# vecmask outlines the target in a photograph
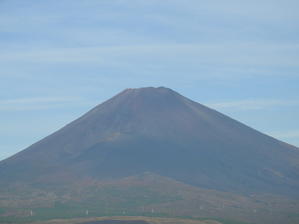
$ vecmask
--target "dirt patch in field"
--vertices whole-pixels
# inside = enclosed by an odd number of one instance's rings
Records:
[[[93,221],[83,222],[79,224],[149,224],[149,223],[143,220],[102,220],[98,221]]]

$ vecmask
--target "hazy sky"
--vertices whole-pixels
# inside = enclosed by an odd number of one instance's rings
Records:
[[[254,128],[292,144],[299,146],[299,0],[248,0],[244,1],[218,0],[201,1],[197,0],[22,0],[0,0],[0,160],[12,155],[63,126],[91,108],[126,88],[150,86],[165,86],[171,88],[192,99],[216,109]]]

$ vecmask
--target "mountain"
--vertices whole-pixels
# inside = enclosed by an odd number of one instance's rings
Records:
[[[149,183],[139,190],[152,186],[158,194],[152,197],[160,198],[163,194],[163,186],[177,186],[175,192],[184,191],[184,201],[189,190],[195,194],[208,195],[218,194],[221,204],[235,197],[239,207],[243,201],[250,200],[249,204],[256,200],[277,203],[278,197],[280,201],[287,200],[292,200],[292,208],[288,207],[287,211],[298,210],[299,188],[299,149],[261,133],[212,109],[191,100],[170,89],[162,87],[156,88],[150,88],[127,89],[105,102],[97,106],[79,118],[56,132],[9,158],[0,162],[0,186],[5,188],[9,187],[19,193],[29,189],[45,192],[51,192],[56,195],[54,201],[58,201],[67,194],[65,190],[80,189],[88,194],[110,183],[113,189],[121,187],[118,191],[120,199],[129,194],[138,201],[144,201],[135,189],[138,184],[134,185],[136,179]],[[170,193],[167,200],[174,200],[179,195]],[[206,199],[206,203],[218,204],[217,198],[212,200]],[[76,199],[79,204],[85,200],[83,196]],[[253,195],[261,195],[259,199],[252,199]],[[101,197],[110,194],[103,190]],[[154,202],[160,206],[166,202]],[[162,182],[159,188],[156,182]],[[122,191],[129,185],[128,191]],[[86,192],[86,188],[94,188]],[[192,215],[200,213],[193,211]],[[228,216],[234,219],[234,214]]]

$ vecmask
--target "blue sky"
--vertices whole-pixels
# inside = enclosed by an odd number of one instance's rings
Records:
[[[217,0],[202,1],[196,0],[54,0],[49,1],[31,0],[0,0],[0,160],[5,158],[21,150],[58,129],[98,104],[126,88],[150,86],[165,86],[173,89],[190,98],[220,111],[252,127],[286,142],[299,146],[299,2],[295,0],[253,0],[249,1]]]

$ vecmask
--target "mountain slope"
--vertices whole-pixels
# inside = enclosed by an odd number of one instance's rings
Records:
[[[298,195],[299,179],[298,165],[299,161],[298,149],[260,133],[226,116],[188,99],[167,88],[142,88],[140,89],[128,89],[100,105],[60,130],[12,157],[0,163],[1,177],[13,180],[17,177],[19,181],[46,181],[47,178],[59,182],[67,176],[69,180],[73,179],[89,177],[100,179],[133,175],[148,171],[164,176],[168,176],[189,184],[221,190],[244,192],[266,192]]]
[[[170,89],[161,87],[157,88],[128,89],[99,105],[81,117],[54,133],[13,156],[0,162],[0,188],[5,189],[16,189],[14,194],[23,194],[27,188],[32,201],[42,205],[44,200],[52,204],[57,200],[61,203],[66,203],[72,196],[68,192],[75,192],[77,188],[89,195],[97,195],[98,190],[104,194],[109,194],[100,190],[102,185],[110,182],[119,183],[120,188],[124,187],[123,182],[117,181],[129,177],[137,177],[146,173],[151,173],[168,181],[161,185],[160,194],[163,186],[172,185],[176,186],[176,191],[183,191],[185,185],[195,189],[205,189],[206,195],[205,204],[211,203],[212,207],[204,213],[195,203],[180,215],[200,214],[205,215],[215,214],[217,210],[219,214],[225,218],[225,214],[218,209],[213,194],[207,192],[213,190],[223,204],[231,200],[231,194],[241,198],[235,200],[226,216],[232,218],[235,212],[239,212],[240,217],[249,220],[252,214],[244,211],[257,207],[265,209],[269,203],[278,204],[277,211],[283,207],[284,217],[298,208],[297,201],[288,201],[299,196],[299,150],[295,147],[282,142],[261,133],[216,111],[188,99]],[[166,197],[171,201],[164,206],[187,206],[193,203],[191,198],[186,194],[177,204],[172,202],[174,195]],[[138,194],[134,195],[134,181],[131,181],[130,204],[132,200],[144,202],[144,198]],[[81,194],[76,203],[82,204],[89,198],[98,198],[94,196],[88,197]],[[152,198],[151,202],[162,209],[165,202],[156,201]],[[125,200],[127,192],[117,194],[119,198]],[[276,197],[283,197],[289,202],[277,202]],[[148,187],[154,187],[156,182],[148,182]],[[40,193],[42,200],[37,192],[48,192],[56,196],[50,196],[46,193]],[[94,183],[88,188],[93,190],[86,191],[87,183]],[[256,205],[254,200],[260,200],[262,205]],[[251,205],[247,207],[242,204],[246,201]],[[253,199],[251,195],[260,195]],[[200,193],[189,193],[194,196]],[[173,184],[173,180],[181,184]],[[280,220],[276,215],[275,220]]]

